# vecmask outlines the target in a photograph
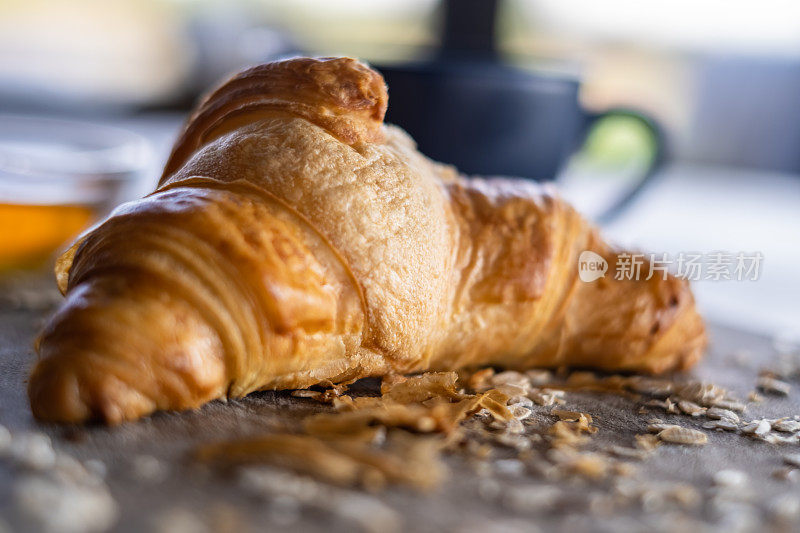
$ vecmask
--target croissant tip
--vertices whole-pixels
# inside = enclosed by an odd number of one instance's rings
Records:
[[[28,382],[28,394],[33,416],[38,420],[44,422],[81,423],[90,419],[91,413],[87,405],[81,400],[77,378],[74,373],[51,369],[43,360],[35,368]]]
[[[28,394],[33,416],[41,422],[66,423],[74,423],[101,422],[107,425],[117,425],[127,420],[135,420],[153,411],[156,407],[139,393],[110,375],[92,372],[92,366],[84,364],[73,366],[53,363],[47,358],[40,361],[33,370],[28,383]]]

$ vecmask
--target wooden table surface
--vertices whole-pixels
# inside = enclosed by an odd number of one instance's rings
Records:
[[[105,481],[114,503],[113,531],[262,531],[290,529],[300,531],[549,531],[798,530],[800,526],[800,485],[793,474],[782,480],[774,475],[784,467],[784,455],[800,452],[798,445],[772,445],[742,435],[707,430],[709,443],[701,447],[663,445],[647,460],[637,464],[638,471],[630,478],[587,481],[579,478],[551,479],[519,469],[515,460],[504,460],[501,451],[487,472],[477,471],[456,455],[446,458],[451,473],[445,485],[428,495],[395,488],[376,494],[326,486],[277,469],[250,468],[245,474],[202,467],[190,459],[191,449],[210,441],[269,432],[283,421],[320,409],[317,403],[280,393],[256,393],[241,401],[214,402],[195,412],[159,414],[142,421],[113,428],[98,427],[76,428],[37,424],[32,418],[25,393],[26,376],[35,357],[31,344],[43,318],[52,310],[51,281],[26,281],[23,302],[17,296],[19,287],[5,283],[0,297],[0,422],[16,438],[32,430],[49,436],[55,449],[98,468],[100,460],[106,469]],[[710,353],[689,376],[725,386],[744,399],[753,390],[759,369],[769,365],[778,355],[767,339],[712,325]],[[568,391],[564,408],[591,412],[599,429],[591,445],[602,449],[614,444],[630,446],[636,434],[646,433],[647,419],[654,416],[698,429],[707,419],[661,413],[639,414],[640,403],[619,396]],[[32,472],[0,453],[0,531],[40,531],[44,523],[20,501],[20,487]],[[765,396],[764,402],[749,404],[743,419],[776,418],[800,414],[800,388],[796,382],[789,396]],[[94,512],[70,507],[70,500],[58,494],[43,495],[42,503],[61,513]],[[697,501],[676,503],[663,496],[675,487],[694,487]],[[538,420],[554,420],[547,407],[534,406],[535,414],[526,423],[533,432]],[[81,520],[50,523],[50,529],[82,530]],[[608,498],[642,490],[614,508]],[[743,471],[744,477],[718,475],[723,470]]]

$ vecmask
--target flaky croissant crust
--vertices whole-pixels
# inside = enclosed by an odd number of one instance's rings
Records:
[[[491,365],[512,368],[574,366],[653,372],[687,368],[699,358],[705,344],[704,328],[686,281],[675,279],[579,281],[577,259],[583,250],[593,250],[614,265],[617,254],[601,240],[595,229],[547,188],[523,181],[469,179],[421,155],[405,132],[382,123],[388,96],[381,75],[351,58],[289,60],[253,68],[233,77],[203,100],[178,139],[156,193],[123,206],[79,241],[58,263],[57,276],[67,301],[44,329],[38,348],[41,358],[31,376],[29,393],[34,414],[41,419],[63,421],[100,419],[113,423],[137,418],[160,409],[188,409],[220,397],[239,397],[256,390],[295,388],[385,374]]]

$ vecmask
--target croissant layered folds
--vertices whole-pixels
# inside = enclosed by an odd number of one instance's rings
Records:
[[[29,380],[29,395],[34,414],[40,419],[67,422],[132,420],[161,409],[188,409],[218,398],[243,396],[255,390],[300,388],[376,375],[491,365],[509,368],[576,366],[655,373],[686,368],[699,359],[705,344],[704,328],[686,282],[671,276],[636,280],[605,278],[589,283],[578,278],[578,256],[591,249],[614,265],[618,254],[601,240],[596,230],[547,188],[524,181],[470,179],[421,155],[405,132],[382,123],[388,92],[379,74],[351,58],[289,60],[256,67],[234,76],[200,103],[174,148],[156,193],[120,207],[104,222],[87,233],[57,263],[57,281],[67,300],[44,329],[37,346],[40,358]]]

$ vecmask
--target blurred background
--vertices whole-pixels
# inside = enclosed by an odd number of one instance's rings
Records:
[[[556,180],[564,195],[605,226],[606,235],[619,244],[657,253],[761,252],[764,256],[758,281],[698,281],[694,286],[701,307],[710,320],[782,338],[796,339],[800,333],[800,284],[795,274],[800,259],[800,5],[796,1],[678,0],[509,0],[503,1],[361,0],[0,0],[0,273],[50,267],[56,250],[118,203],[152,191],[173,139],[199,93],[241,67],[293,55],[347,55],[361,58],[385,71],[390,82],[390,119],[411,130],[425,153],[456,163],[469,172],[519,175],[530,179]],[[482,137],[481,160],[467,158]],[[429,117],[441,110],[447,120],[437,126]],[[457,130],[473,136],[446,144]],[[491,105],[470,105],[481,97]]]

